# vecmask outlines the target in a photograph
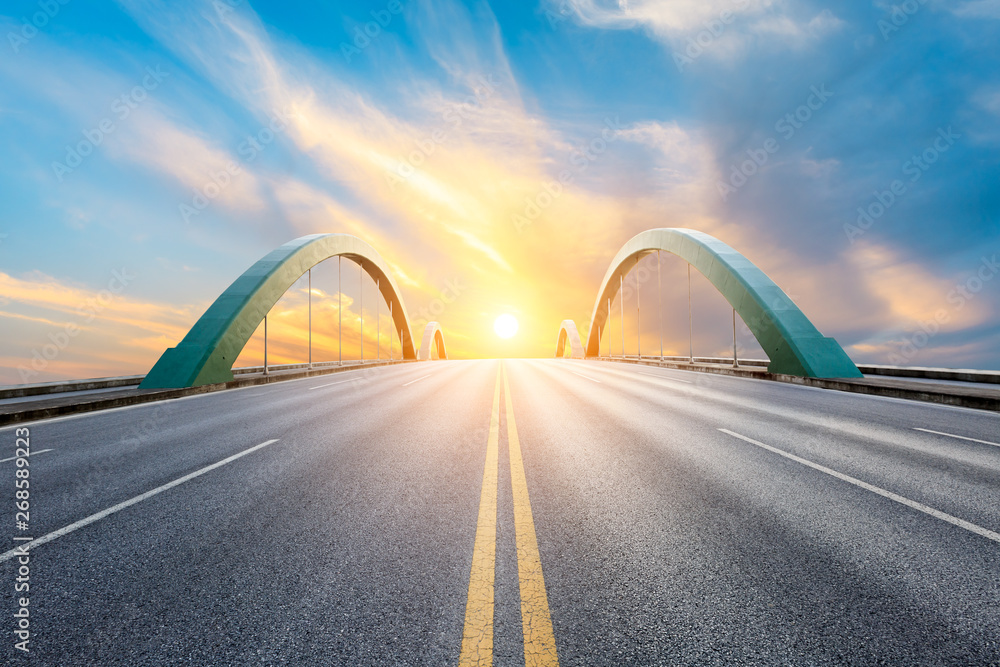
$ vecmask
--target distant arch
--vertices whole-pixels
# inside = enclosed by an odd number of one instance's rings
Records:
[[[563,357],[566,343],[569,342],[570,346],[570,357],[576,359],[583,359],[585,355],[580,336],[574,321],[570,319],[566,319],[560,324],[555,357]]]
[[[166,350],[140,384],[140,388],[182,388],[233,381],[232,366],[248,341],[271,308],[292,285],[312,267],[329,258],[342,256],[358,264],[378,284],[381,295],[391,305],[393,326],[402,344],[403,359],[416,359],[408,317],[397,286],[384,260],[371,246],[355,236],[344,234],[316,234],[297,238],[277,248],[255,263],[229,286],[206,311],[177,346]]]
[[[611,262],[599,289],[590,326],[586,351],[587,356],[599,356],[599,331],[604,330],[608,317],[608,300],[616,295],[620,287],[620,280],[641,258],[658,250],[669,252],[682,258],[707,277],[739,314],[770,359],[768,369],[771,373],[824,378],[863,377],[857,367],[835,340],[824,336],[780,288],[755,265],[734,249],[710,235],[694,230],[678,228],[661,228],[644,231],[626,242]]]
[[[439,359],[447,359],[447,355],[443,335],[439,323],[435,322],[429,322],[425,328],[421,344],[418,354],[418,360],[431,360],[433,348],[437,350]]]

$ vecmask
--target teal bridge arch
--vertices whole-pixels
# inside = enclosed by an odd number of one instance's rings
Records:
[[[740,253],[715,237],[695,230],[680,228],[658,228],[642,232],[625,243],[611,262],[599,289],[590,325],[585,354],[596,358],[600,353],[599,332],[604,330],[609,317],[608,303],[619,291],[622,278],[645,256],[662,250],[680,257],[704,275],[720,292],[741,317],[770,359],[768,371],[772,373],[817,378],[857,378],[863,375],[837,341],[822,334],[793,302],[767,275]]]
[[[285,243],[256,262],[227,288],[206,311],[177,346],[166,350],[140,384],[140,388],[182,388],[233,381],[232,366],[242,350],[272,307],[290,287],[310,269],[324,260],[339,256],[349,259],[359,265],[378,284],[381,297],[390,305],[393,327],[402,345],[403,360],[417,360],[417,355],[407,313],[398,288],[385,261],[374,248],[357,237],[346,234],[315,234],[301,237]]]

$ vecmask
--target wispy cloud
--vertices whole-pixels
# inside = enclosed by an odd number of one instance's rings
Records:
[[[12,231],[2,250],[33,233],[53,239],[53,258],[5,255],[6,280],[21,298],[3,313],[24,356],[74,316],[72,305],[94,278],[85,256],[142,257],[164,278],[94,320],[56,367],[68,375],[101,365],[142,372],[165,347],[176,343],[206,304],[259,256],[295,235],[346,231],[370,242],[392,267],[413,320],[439,319],[455,356],[549,354],[559,321],[572,316],[584,331],[600,278],[620,244],[644,228],[688,226],[714,234],[746,254],[788,291],[825,333],[842,337],[859,354],[885,357],[911,324],[926,316],[962,274],[967,257],[988,244],[997,204],[986,193],[995,176],[997,80],[978,31],[991,24],[995,1],[931,6],[937,32],[914,20],[890,44],[907,46],[885,61],[865,39],[890,5],[825,7],[809,0],[570,0],[551,3],[576,25],[492,13],[486,2],[413,3],[348,63],[336,48],[317,48],[299,13],[338,14],[327,5],[259,16],[247,2],[120,0],[121,18],[103,6],[99,23],[129,36],[128,48],[93,39],[93,26],[65,13],[66,34],[39,34],[23,57],[0,60],[0,132],[9,147],[2,232]],[[955,148],[855,246],[847,245],[841,229],[859,206],[898,177],[899,164],[923,149],[941,124],[954,123],[968,145]],[[57,184],[50,164],[111,112],[112,101],[141,83],[144,69],[162,62],[170,76],[93,151],[86,164]],[[967,340],[985,341],[1000,300],[986,289],[934,344],[969,355]],[[275,311],[274,354],[288,360],[303,358],[301,285]],[[782,145],[737,197],[721,202],[716,185],[771,135]],[[187,226],[176,211],[233,164],[240,171]],[[519,316],[523,332],[503,349],[490,330],[501,311]],[[674,55],[705,41],[703,77],[675,64]],[[314,304],[324,327],[331,326],[333,277],[327,274]],[[827,83],[834,94],[828,107],[802,110],[812,88]],[[275,136],[257,159],[248,160],[242,143],[266,130]],[[804,113],[810,118],[788,139],[774,128],[777,120]],[[924,64],[920,40],[932,40],[943,58]],[[120,340],[116,327],[132,336],[109,353],[101,340]],[[329,328],[316,342],[329,353]],[[284,120],[277,133],[268,128],[277,114]],[[949,69],[965,58],[962,77]]]

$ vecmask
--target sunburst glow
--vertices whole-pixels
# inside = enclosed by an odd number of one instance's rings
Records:
[[[500,338],[508,339],[514,336],[518,330],[518,321],[513,315],[507,314],[502,314],[495,320],[494,327],[496,333]]]

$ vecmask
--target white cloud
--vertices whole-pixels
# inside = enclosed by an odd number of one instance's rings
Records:
[[[1000,19],[1000,0],[970,0],[953,7],[951,11],[956,15],[963,18],[985,18]]]
[[[618,137],[624,140],[643,145],[655,152],[657,183],[660,190],[672,190],[678,188],[694,188],[707,186],[712,182],[713,166],[713,155],[710,147],[695,136],[681,128],[676,122],[666,122],[646,121],[634,125],[619,132]]]
[[[656,34],[664,36],[704,27],[704,23],[719,18],[725,11],[735,15],[756,12],[763,3],[747,0],[621,0],[613,6],[594,0],[570,0],[570,5],[580,21],[593,27],[612,29],[629,29],[638,26],[648,27]]]
[[[148,167],[172,178],[185,187],[200,193],[213,182],[223,183],[215,200],[235,210],[255,210],[264,204],[258,195],[257,178],[231,154],[191,131],[177,126],[152,109],[139,109],[119,131],[109,137],[107,149],[111,157],[128,161]]]
[[[702,50],[717,59],[735,61],[751,44],[750,38],[756,36],[766,37],[768,44],[794,49],[801,48],[843,26],[844,22],[827,9],[809,19],[801,19],[785,9],[786,4],[767,0],[621,0],[614,6],[594,0],[568,0],[580,24],[600,29],[645,29],[676,51],[693,42]]]
[[[770,16],[754,23],[751,29],[755,34],[766,35],[780,39],[788,46],[798,48],[807,45],[811,42],[837,30],[845,23],[831,13],[829,9],[825,9],[809,20],[798,22],[786,15]]]
[[[994,87],[987,87],[979,90],[973,95],[972,100],[976,105],[993,114],[1000,115],[1000,88]]]

